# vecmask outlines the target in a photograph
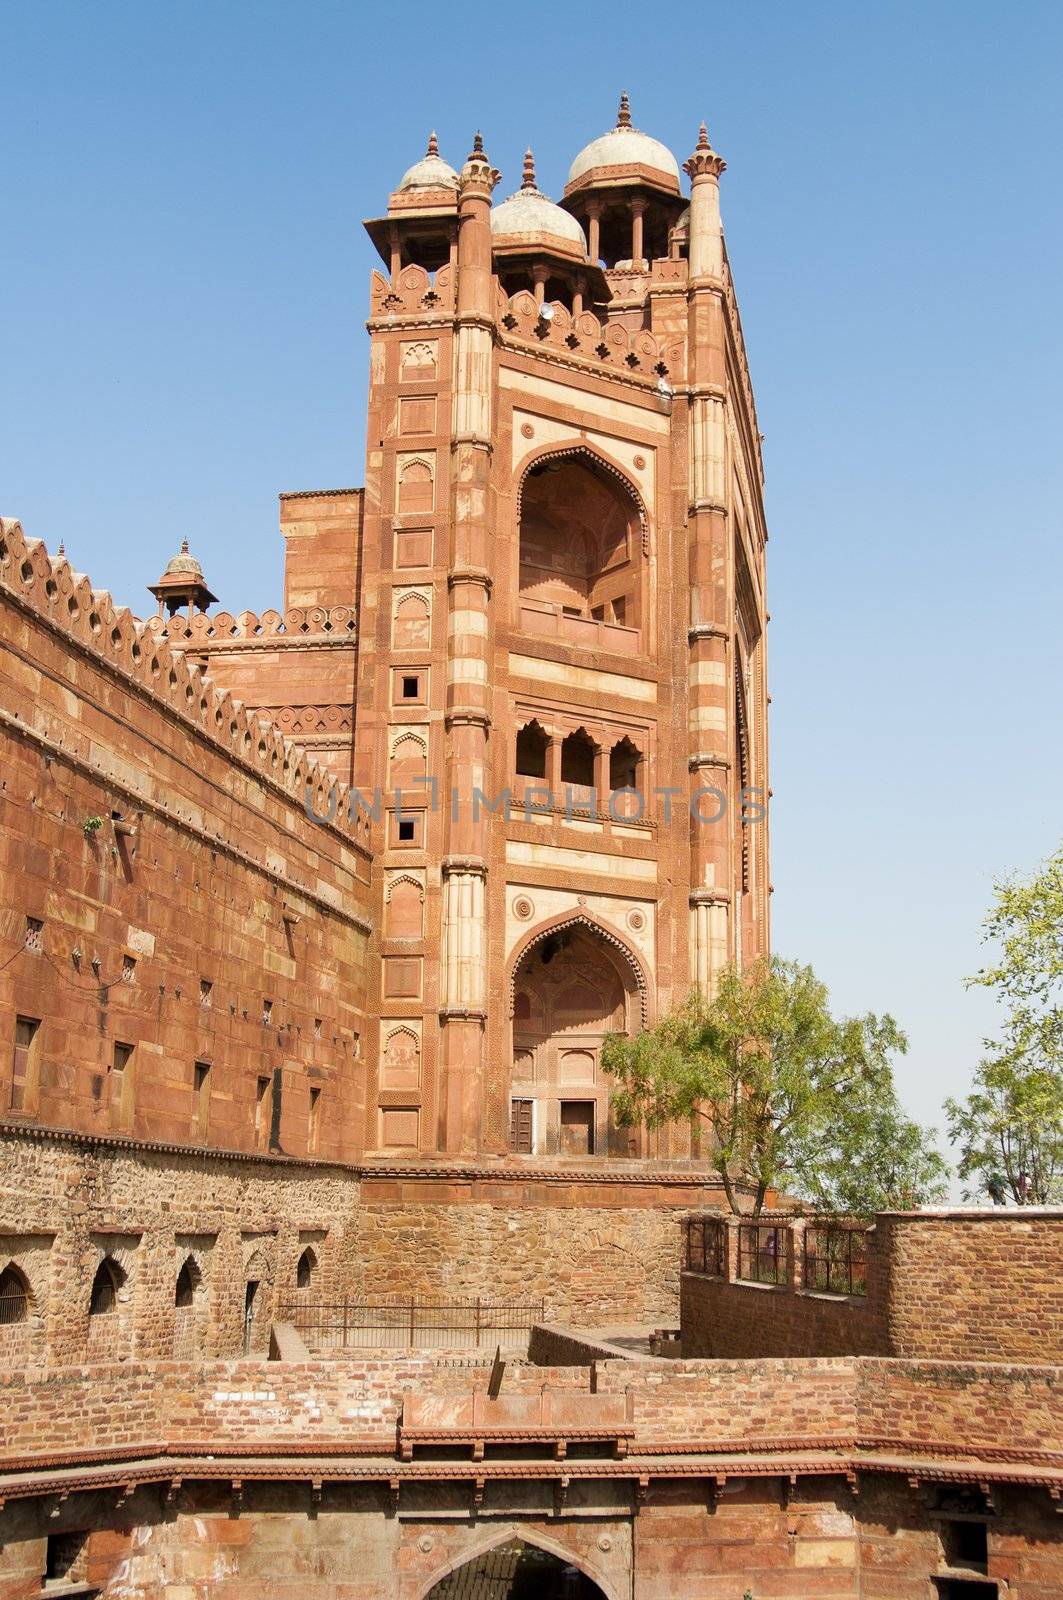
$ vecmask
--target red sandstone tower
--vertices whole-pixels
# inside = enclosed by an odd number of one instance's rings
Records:
[[[253,652],[198,617],[167,629],[224,683],[353,785],[373,812],[373,952],[368,999],[380,1033],[367,1041],[365,1148],[406,1153],[685,1157],[698,1154],[685,1128],[641,1139],[613,1126],[598,1055],[607,1032],[637,1029],[721,970],[769,948],[764,521],[759,433],[719,211],[720,159],[703,128],[688,162],[689,203],[672,153],[633,126],[623,96],[616,127],[576,155],[560,205],[539,191],[530,151],[518,191],[493,204],[498,178],[478,137],[460,174],[440,157],[435,137],[367,229],[387,269],[371,275],[370,382],[365,489],[283,497],[282,522],[287,539],[286,624],[244,618],[226,633],[269,634]]]

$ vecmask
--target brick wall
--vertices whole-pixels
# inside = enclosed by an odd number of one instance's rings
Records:
[[[852,1297],[811,1292],[803,1286],[801,1242],[805,1220],[778,1223],[789,1238],[789,1282],[778,1286],[739,1281],[734,1223],[724,1221],[729,1233],[724,1275],[717,1277],[689,1271],[681,1275],[681,1322],[685,1355],[715,1357],[868,1354],[1011,1362],[1063,1362],[1063,1210],[937,1211],[880,1214],[867,1235],[866,1295]]]

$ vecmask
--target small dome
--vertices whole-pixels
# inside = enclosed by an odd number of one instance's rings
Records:
[[[586,255],[587,245],[583,229],[576,219],[540,191],[536,185],[532,153],[528,151],[525,158],[524,180],[521,188],[491,211],[491,234],[509,239],[520,238],[537,238],[543,234],[561,238],[576,246],[582,255]]]
[[[672,152],[661,142],[631,126],[627,94],[621,97],[617,127],[588,144],[575,158],[569,170],[568,187],[575,183],[586,174],[597,169],[647,169],[663,178],[669,187],[679,188],[680,177],[679,166]]]
[[[446,188],[457,190],[459,186],[458,173],[439,155],[436,134],[432,131],[425,156],[406,171],[398,186],[399,192],[414,189],[433,189]]]
[[[200,562],[190,555],[188,542],[185,538],[182,542],[180,553],[170,560],[165,570],[164,576],[191,575],[202,579],[203,571]]]

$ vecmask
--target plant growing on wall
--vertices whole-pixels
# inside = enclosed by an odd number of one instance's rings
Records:
[[[612,1034],[603,1047],[602,1066],[617,1082],[612,1108],[621,1127],[701,1118],[712,1131],[712,1161],[733,1212],[740,1211],[737,1181],[753,1184],[756,1215],[771,1188],[788,1187],[820,1208],[866,1215],[884,1207],[908,1207],[942,1195],[947,1168],[927,1133],[906,1117],[897,1102],[890,1057],[907,1049],[905,1038],[890,1015],[840,1019],[831,1016],[828,991],[810,967],[771,956],[745,971],[725,970],[711,1002],[694,993],[683,1006],[634,1038]]]
[[[94,836],[103,826],[103,817],[96,815],[86,818],[82,825],[82,830],[86,839],[91,841]]]

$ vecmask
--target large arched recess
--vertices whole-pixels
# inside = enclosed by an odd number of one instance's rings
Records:
[[[436,1573],[428,1587],[423,1591],[421,1600],[454,1600],[478,1593],[474,1586],[478,1568],[487,1563],[493,1553],[503,1554],[509,1547],[518,1544],[526,1548],[530,1556],[546,1556],[556,1562],[555,1572],[559,1578],[566,1567],[577,1569],[581,1582],[581,1588],[558,1588],[555,1595],[576,1600],[623,1600],[620,1594],[599,1571],[588,1572],[586,1561],[580,1560],[557,1541],[530,1529],[508,1527],[485,1538]],[[517,1600],[553,1600],[551,1589],[541,1587],[543,1578],[549,1581],[549,1571],[544,1569],[540,1575],[526,1574],[538,1586],[525,1589],[513,1588],[508,1593]],[[484,1594],[501,1597],[505,1591],[496,1587],[485,1587]]]
[[[619,932],[584,908],[560,913],[539,923],[525,935],[512,952],[509,963],[509,1012],[513,1015],[518,971],[527,956],[536,946],[569,929],[585,929],[602,941],[619,960],[629,974],[637,1000],[636,1012],[631,1018],[632,1027],[648,1027],[653,1020],[651,989],[641,957]]]
[[[616,463],[583,441],[566,445],[551,445],[530,455],[521,465],[516,497],[518,537],[517,620],[522,630],[616,653],[647,653],[650,649],[652,608],[649,521],[646,506],[635,484]]]

